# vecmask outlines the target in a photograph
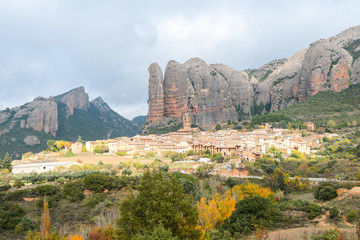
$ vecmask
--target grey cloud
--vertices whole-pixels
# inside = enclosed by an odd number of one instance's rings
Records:
[[[83,85],[92,99],[101,96],[113,108],[126,117],[131,118],[136,115],[148,113],[146,108],[148,79],[147,66],[154,61],[159,63],[163,70],[168,60],[183,62],[192,57],[199,57],[210,63],[224,63],[236,69],[256,68],[275,58],[289,57],[297,51],[314,41],[332,36],[349,27],[359,24],[360,16],[357,11],[360,5],[357,0],[333,1],[288,1],[284,0],[272,1],[192,1],[188,0],[180,1],[84,1],[58,0],[0,1],[0,84],[0,108],[11,107],[22,104],[38,96],[48,96],[60,94],[70,89]]]

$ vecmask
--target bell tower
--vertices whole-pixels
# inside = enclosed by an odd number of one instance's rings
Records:
[[[183,129],[191,129],[191,117],[189,113],[187,113],[183,115]]]

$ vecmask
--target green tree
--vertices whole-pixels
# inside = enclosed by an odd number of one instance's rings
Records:
[[[50,140],[47,141],[47,146],[50,148],[48,149],[52,149],[55,144],[55,140],[50,139]]]
[[[79,134],[77,141],[76,142],[84,143],[84,141],[83,141],[81,136]]]
[[[236,208],[228,220],[224,222],[223,228],[228,231],[234,235],[244,234],[248,234],[255,230],[255,225],[260,226],[267,227],[271,227],[275,222],[279,221],[281,217],[281,213],[280,211],[271,199],[261,197],[256,195],[252,198],[247,197],[236,204]]]
[[[182,239],[199,239],[201,233],[196,229],[197,219],[197,209],[192,203],[192,198],[184,193],[183,187],[179,183],[175,176],[160,171],[150,172],[149,171],[144,173],[140,183],[137,188],[138,194],[129,193],[125,199],[120,204],[120,212],[121,216],[118,222],[118,229],[117,234],[119,239],[132,239],[136,233],[142,235],[151,232],[157,227],[162,224],[164,228],[171,232],[172,236]]]
[[[215,129],[216,131],[221,130],[221,128],[220,124],[216,124]]]
[[[1,167],[3,169],[7,169],[11,172],[13,167],[11,163],[12,161],[11,157],[10,157],[9,153],[6,153],[4,159],[2,160]]]
[[[335,186],[329,183],[323,183],[316,189],[315,189],[314,193],[314,197],[318,200],[327,201],[337,197],[338,195]]]

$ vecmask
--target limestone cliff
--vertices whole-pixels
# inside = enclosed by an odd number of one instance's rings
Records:
[[[7,152],[14,154],[14,158],[19,157],[22,153],[30,151],[35,152],[40,151],[46,148],[46,141],[49,139],[62,139],[70,141],[75,141],[80,134],[84,140],[92,140],[136,135],[139,131],[139,126],[116,113],[99,97],[89,103],[89,97],[82,86],[55,97],[44,98],[39,96],[32,101],[21,106],[0,111],[0,157]]]
[[[281,109],[295,104],[321,91],[331,91],[338,92],[348,88],[351,83],[360,83],[360,26],[348,29],[333,37],[316,41],[307,48],[301,50],[288,59],[274,60],[257,69],[249,69],[242,71],[237,71],[223,64],[215,64],[209,65],[199,58],[194,58],[182,64],[172,60],[167,64],[164,78],[160,68],[155,62],[149,66],[149,112],[145,130],[148,125],[154,126],[168,124],[171,120],[181,124],[181,116],[185,113],[192,113],[193,123],[205,129],[210,129],[212,125],[229,120],[236,120],[238,114],[259,113],[264,113]]]

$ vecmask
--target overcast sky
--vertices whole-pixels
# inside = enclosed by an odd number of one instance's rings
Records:
[[[130,119],[138,115],[147,115],[148,67],[152,62],[158,62],[163,71],[169,60],[175,60],[182,63],[193,57],[199,57],[209,63],[222,63],[238,70],[257,68],[274,59],[287,58],[316,40],[333,36],[346,29],[360,24],[360,0],[288,1],[275,1],[265,0],[261,1],[187,0],[153,0],[133,1],[111,0],[98,1],[86,0],[0,0],[0,109],[22,105],[38,96],[48,97],[58,95],[79,86],[84,86],[91,100],[100,96],[118,113]]]

